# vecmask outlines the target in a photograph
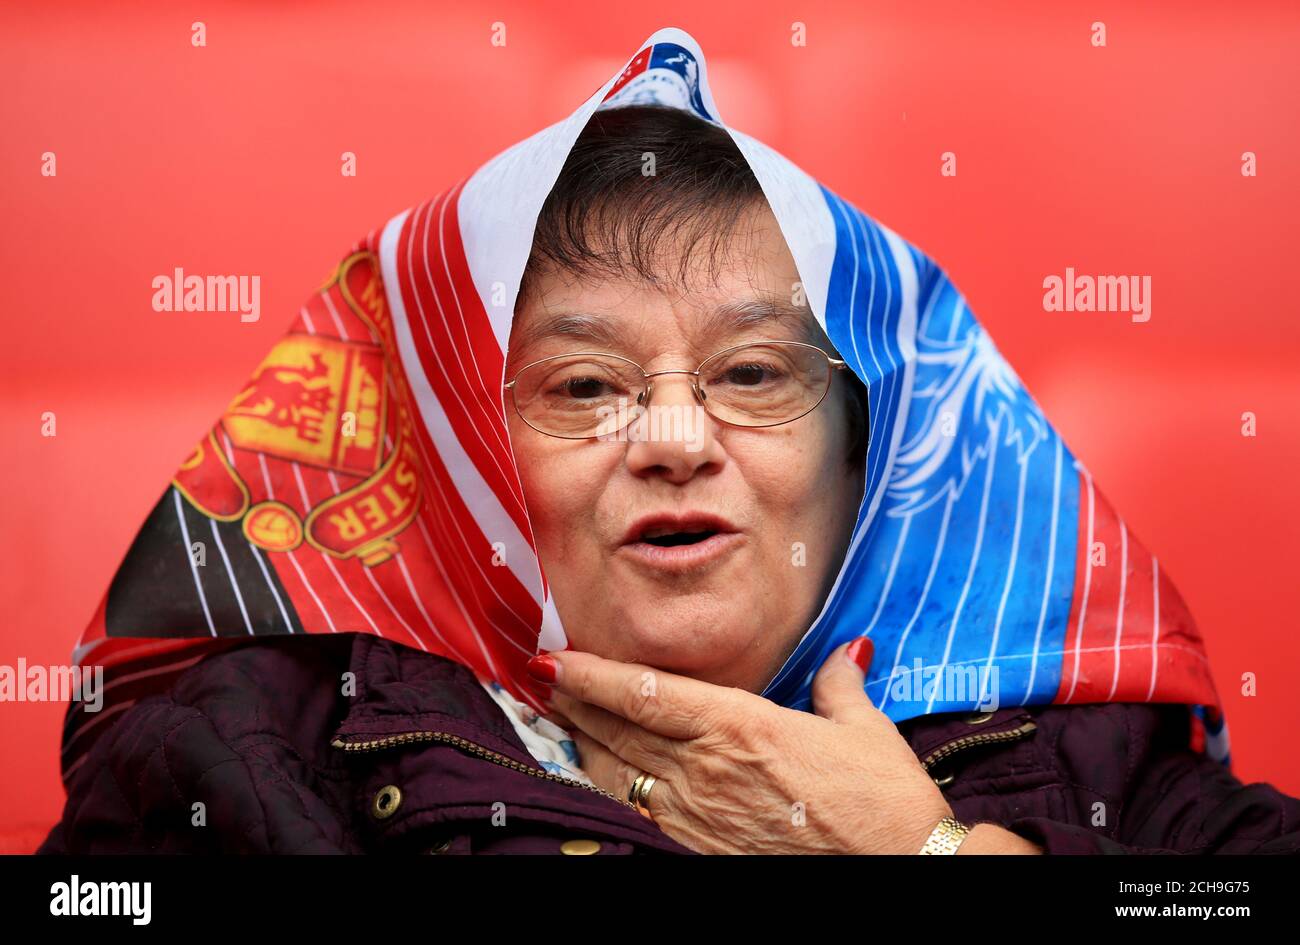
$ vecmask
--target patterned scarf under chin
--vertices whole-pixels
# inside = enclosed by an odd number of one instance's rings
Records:
[[[1200,636],[1178,592],[1051,426],[942,270],[923,253],[821,185],[770,148],[724,123],[709,87],[703,54],[689,34],[663,28],[568,118],[517,143],[438,196],[391,219],[353,247],[180,468],[145,522],[73,655],[78,664],[106,666],[105,707],[96,714],[72,704],[64,731],[64,779],[115,716],[221,643],[260,635],[362,632],[445,656],[473,670],[544,767],[584,779],[564,732],[537,717],[539,688],[523,667],[535,651],[566,647],[566,638],[538,561],[509,442],[501,383],[514,304],[539,211],[577,136],[596,109],[648,102],[678,106],[726,129],[752,166],[795,258],[814,315],[870,393],[870,432],[865,489],[849,553],[819,616],[763,694],[785,707],[808,710],[811,678],[831,650],[855,635],[870,634],[876,646],[866,692],[893,720],[980,706],[1135,701],[1188,703],[1194,709],[1193,744],[1227,762],[1227,736]],[[979,685],[958,698],[925,682],[967,670]]]

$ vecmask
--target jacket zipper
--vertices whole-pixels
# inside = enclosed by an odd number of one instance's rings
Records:
[[[1014,729],[998,732],[987,732],[963,736],[945,744],[928,755],[922,762],[923,767],[928,771],[937,763],[957,753],[975,745],[1018,740],[1035,731],[1037,727],[1036,723],[1028,721]]]
[[[519,772],[543,779],[560,783],[570,787],[584,789],[597,793],[633,810],[639,810],[634,804],[594,785],[587,784],[529,766],[505,755],[452,734],[441,732],[420,731],[403,733],[374,740],[357,742],[347,742],[341,739],[333,739],[331,746],[350,752],[360,752],[378,750],[404,744],[431,741],[451,745],[468,753]]]
[[[350,752],[360,752],[378,750],[399,745],[430,741],[448,744],[476,756],[519,772],[574,788],[584,789],[604,796],[623,806],[637,810],[634,804],[601,788],[528,766],[497,752],[450,733],[422,731],[402,733],[375,740],[352,742],[336,739],[331,742],[331,746]],[[1019,740],[1037,729],[1035,722],[1028,721],[1013,730],[967,735],[947,743],[928,755],[921,763],[927,771],[940,761],[973,745]]]

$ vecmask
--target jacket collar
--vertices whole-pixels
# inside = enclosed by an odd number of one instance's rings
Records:
[[[367,634],[354,635],[346,682],[356,687],[347,712],[331,740],[360,743],[413,732],[440,732],[461,738],[534,768],[538,763],[520,740],[506,716],[470,670],[452,660],[435,656]],[[898,728],[922,764],[929,768],[944,756],[966,744],[1008,738],[1031,722],[1034,715],[1024,706],[1012,706],[989,712],[956,712],[921,716],[898,723]]]
[[[397,644],[370,634],[356,633],[353,641],[345,684],[354,687],[347,712],[330,740],[349,743],[370,741],[415,732],[437,732],[455,736],[531,767],[538,764],[522,743],[505,714],[485,690],[472,671],[457,662]]]

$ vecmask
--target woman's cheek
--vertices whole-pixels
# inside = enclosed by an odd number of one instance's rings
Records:
[[[549,444],[533,449],[527,457],[518,456],[530,520],[537,539],[545,550],[577,552],[581,547],[580,541],[595,541],[595,533],[591,525],[599,497],[602,472],[596,458],[566,442],[556,439],[554,447]]]
[[[812,527],[830,497],[825,491],[826,471],[831,468],[828,432],[822,422],[811,422],[806,424],[793,424],[781,436],[764,440],[745,460],[746,477],[759,494],[759,501],[771,523],[780,523],[786,530]],[[814,536],[788,535],[789,541],[807,541]]]
[[[763,505],[773,528],[773,554],[787,563],[797,559],[801,564],[790,577],[798,584],[800,597],[818,593],[827,569],[835,567],[843,504],[839,499],[844,482],[838,474],[844,464],[844,446],[838,410],[827,409],[802,428],[784,444],[780,456],[773,459],[765,481]]]

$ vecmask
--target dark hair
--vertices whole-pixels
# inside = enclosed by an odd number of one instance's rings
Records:
[[[649,285],[662,286],[667,264],[660,247],[671,246],[681,251],[674,284],[686,285],[690,265],[700,259],[695,248],[707,241],[709,271],[716,276],[720,254],[726,251],[740,219],[756,204],[767,204],[762,188],[728,131],[683,109],[655,104],[636,104],[596,111],[580,133],[540,211],[529,259],[521,281],[518,304],[525,302],[539,273],[558,270],[578,276],[635,277]],[[848,460],[853,465],[864,461],[868,443],[867,389],[852,372],[842,372],[849,387],[850,446]],[[648,176],[643,170],[647,154],[654,160],[654,173]]]

